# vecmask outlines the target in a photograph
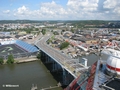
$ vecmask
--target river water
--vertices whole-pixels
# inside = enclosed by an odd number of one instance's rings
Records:
[[[98,60],[107,60],[108,59],[108,55],[103,54],[100,56],[99,56],[95,54],[90,54],[86,56],[84,56],[84,55],[80,57],[79,58],[80,63],[82,60],[82,58],[86,58],[88,62],[87,65],[90,66]]]
[[[34,84],[38,86],[38,90],[42,89],[41,88],[53,86],[57,85],[58,82],[55,80],[53,76],[49,73],[44,65],[39,61],[36,61],[32,62],[18,64],[8,65],[0,65],[0,90],[30,90],[32,86],[32,84]],[[100,57],[94,54],[90,54],[92,55],[84,56],[80,57],[80,60],[84,57],[88,59],[88,66],[90,66],[96,61],[99,59],[100,59]],[[107,58],[108,57],[104,55],[103,54],[102,59],[106,60]],[[54,90],[63,90],[62,88],[58,88],[56,89],[51,89]],[[14,87],[10,87],[5,85],[15,85]]]
[[[50,73],[46,71],[48,70],[46,68],[43,64],[42,65],[40,61],[36,61],[32,62],[18,64],[8,65],[0,65],[0,90],[31,90],[32,84],[36,84],[35,85],[37,84],[38,88],[38,90],[42,89],[41,88],[53,86],[57,85],[57,82],[56,81]],[[10,87],[5,85],[14,85],[14,87]],[[57,89],[58,90],[62,90],[62,88],[57,88]],[[56,90],[56,89],[52,89],[52,90]]]

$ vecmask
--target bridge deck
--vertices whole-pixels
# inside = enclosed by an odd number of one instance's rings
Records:
[[[76,78],[77,77],[82,73],[80,72],[82,72],[88,69],[88,67],[86,67],[78,62],[78,60],[75,60],[68,57],[58,51],[46,44],[46,41],[53,35],[48,34],[48,35],[43,37],[39,40],[37,41],[36,46],[41,50],[51,57],[52,58],[64,68]]]

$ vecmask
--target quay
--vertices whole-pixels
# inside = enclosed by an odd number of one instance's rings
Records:
[[[15,62],[18,63],[23,63],[35,61],[39,60],[40,59],[36,58],[36,56],[32,57],[28,57],[15,59]]]

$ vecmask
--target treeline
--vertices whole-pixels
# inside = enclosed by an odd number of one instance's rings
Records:
[[[69,22],[73,24],[72,25],[78,28],[120,28],[120,21],[111,21],[97,20],[85,20],[81,21],[73,21]]]
[[[14,59],[13,55],[9,54],[11,55],[8,55],[8,58],[6,62],[8,64],[13,64],[15,60]],[[4,58],[0,57],[0,63],[1,65],[4,64]]]
[[[15,23],[22,23],[20,24],[29,23],[47,23],[52,24],[60,22],[64,22],[60,20],[0,20],[0,24]]]
[[[33,20],[0,20],[0,24],[15,23],[22,23],[20,24],[29,23],[42,23],[44,21],[39,21],[35,20],[37,21]]]
[[[84,28],[120,28],[120,21],[112,21],[98,20],[41,20],[43,21],[37,20],[0,20],[0,24],[9,23],[22,23],[20,24],[29,23],[44,23],[42,24],[46,23],[47,25],[47,23],[51,24],[60,23],[64,23],[64,25],[70,23],[68,24],[75,26],[73,27]]]

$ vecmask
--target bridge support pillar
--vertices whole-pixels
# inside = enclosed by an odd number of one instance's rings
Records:
[[[74,78],[70,73],[63,68],[62,70],[63,70],[62,74],[63,72],[62,76],[64,77],[62,77],[63,83],[63,85],[69,85],[72,81]]]
[[[52,73],[54,77],[55,77],[57,81],[61,83],[61,85],[65,85],[65,86],[70,84],[71,82],[74,78],[69,72],[70,71],[67,71],[63,66],[62,68],[61,64],[57,63],[58,62],[44,52],[42,50],[41,52],[41,59],[43,63],[44,63],[51,73],[51,75]]]
[[[42,50],[41,52],[41,60],[44,62],[46,58],[44,57],[46,56],[44,52]]]
[[[67,85],[66,76],[66,71],[63,67],[63,79],[62,77],[63,81],[63,84],[66,85]]]
[[[54,61],[53,61],[52,66],[52,70],[54,73],[57,69],[57,63]]]

